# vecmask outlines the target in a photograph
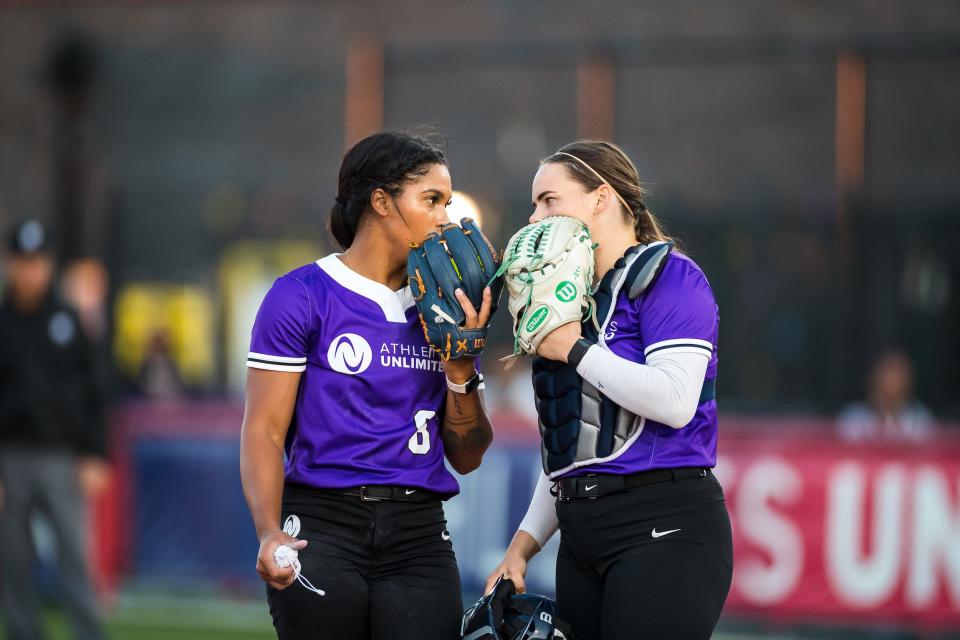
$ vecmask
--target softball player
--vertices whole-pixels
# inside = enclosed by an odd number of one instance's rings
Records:
[[[460,474],[476,469],[493,435],[477,389],[480,379],[470,358],[441,363],[427,346],[406,277],[408,246],[449,221],[445,210],[453,189],[442,152],[419,138],[397,133],[378,133],[363,140],[347,152],[340,168],[337,199],[330,216],[331,232],[344,249],[278,278],[260,307],[252,333],[241,456],[242,483],[260,541],[256,570],[268,586],[268,602],[278,636],[283,639],[379,640],[384,639],[448,640],[456,636],[462,608],[459,574],[440,501],[458,493],[458,484],[443,464],[445,457]],[[487,290],[479,314],[465,298],[466,328],[487,326],[491,300]]]
[[[618,146],[603,142],[575,142],[544,160],[533,181],[534,212],[530,223],[552,216],[571,216],[587,224],[594,240],[598,329],[592,322],[563,324],[543,339],[534,362],[534,380],[547,474],[542,475],[528,511],[503,560],[490,576],[488,589],[501,574],[522,585],[527,563],[559,528],[561,535],[556,577],[558,601],[578,640],[709,639],[721,612],[732,576],[731,532],[722,489],[710,471],[716,462],[717,410],[713,387],[717,371],[718,311],[710,285],[694,260],[663,245],[658,276],[642,292],[629,280],[646,249],[669,240],[643,202],[644,193],[634,165]]]

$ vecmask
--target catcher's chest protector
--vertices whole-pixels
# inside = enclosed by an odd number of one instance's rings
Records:
[[[573,365],[536,356],[532,362],[534,391],[540,431],[543,468],[548,477],[555,478],[575,468],[613,459],[622,454],[643,428],[645,419],[622,407],[600,393],[598,389],[578,375]],[[601,344],[621,291],[633,299],[652,284],[671,248],[671,242],[633,246],[603,278],[594,292],[596,319],[590,318],[582,324],[582,335]]]

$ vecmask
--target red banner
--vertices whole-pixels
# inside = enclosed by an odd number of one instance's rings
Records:
[[[723,428],[717,474],[725,489],[734,532],[735,575],[725,612],[796,619],[847,622],[892,622],[914,627],[960,627],[960,443],[955,438],[921,445],[879,446],[852,445],[836,439],[827,425],[807,422],[798,429],[779,423],[778,428]]]
[[[721,416],[720,457],[716,471],[726,494],[734,535],[735,573],[725,613],[806,623],[882,624],[931,629],[960,629],[960,426],[943,429],[940,438],[920,445],[852,445],[837,438],[831,422],[807,419],[749,418]],[[120,480],[131,478],[128,456],[134,434],[237,438],[241,413],[239,405],[193,405],[172,408],[133,406],[117,412],[117,466]],[[128,482],[120,481],[113,502],[123,506],[99,513],[99,569],[109,577],[130,569],[123,560],[131,558]],[[537,444],[537,428],[522,416],[500,413],[495,416],[498,446],[530,447],[532,456]]]

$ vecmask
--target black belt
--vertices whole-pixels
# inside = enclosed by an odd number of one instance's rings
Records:
[[[562,478],[555,484],[557,497],[562,500],[566,500],[582,498],[595,498],[606,495],[625,491],[637,487],[690,477],[704,477],[710,473],[709,469],[698,467],[652,470],[629,475],[593,475],[571,478]]]
[[[407,502],[423,502],[440,501],[444,499],[440,494],[415,487],[409,487],[378,485],[369,485],[338,490],[338,493],[359,497],[364,502],[394,501]]]

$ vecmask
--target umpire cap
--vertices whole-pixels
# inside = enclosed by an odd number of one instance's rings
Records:
[[[11,254],[23,256],[41,253],[46,251],[50,245],[49,233],[45,225],[37,219],[27,219],[17,223],[10,229],[8,237],[8,248]]]

